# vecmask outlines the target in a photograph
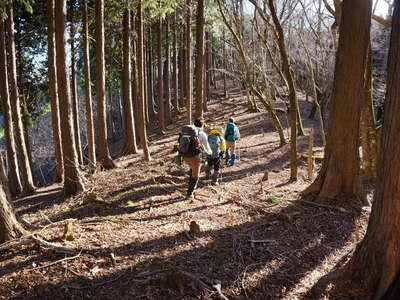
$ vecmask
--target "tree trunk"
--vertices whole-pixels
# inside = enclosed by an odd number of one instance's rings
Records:
[[[158,119],[160,130],[165,130],[165,110],[164,101],[163,78],[163,74],[162,51],[162,22],[161,18],[160,18],[157,25],[157,45],[158,67],[158,88],[157,99],[158,97],[157,107]]]
[[[205,62],[205,72],[204,70],[205,76],[205,83],[204,94],[205,92],[203,107],[204,112],[208,112],[208,106],[207,106],[209,99],[210,101],[210,96],[211,76],[211,69],[210,71],[211,65],[211,56],[209,34],[210,33],[206,32],[206,41]]]
[[[155,114],[154,95],[154,79],[153,64],[152,43],[152,39],[151,26],[148,26],[147,53],[147,74],[148,80],[147,78],[148,98],[148,106],[147,104],[149,116],[150,121],[153,121],[155,118],[156,112]]]
[[[87,0],[83,0],[83,5],[82,9],[83,15],[83,58],[84,66],[83,64],[84,71],[85,93],[85,106],[86,110],[87,134],[88,152],[89,164],[89,170],[95,170],[96,163],[95,142],[94,136],[93,113],[92,105],[91,82],[90,68],[89,47],[89,42],[88,19],[88,13]]]
[[[173,105],[176,115],[179,113],[179,97],[178,86],[179,82],[178,71],[178,54],[177,33],[177,20],[176,11],[173,16],[174,16],[173,33],[173,94]]]
[[[228,96],[227,85],[227,78],[226,74],[227,66],[227,54],[225,38],[225,33],[224,29],[222,34],[223,36],[223,58],[222,56],[223,64],[223,69],[224,71],[222,75],[223,77],[224,97],[225,98],[229,97]]]
[[[131,15],[132,38],[131,36],[132,55],[131,82],[131,90],[132,104],[134,120],[136,143],[139,141],[140,134],[139,125],[139,118],[138,89],[137,66],[136,55],[137,57],[136,43],[133,32],[135,29],[135,17],[133,13]]]
[[[193,96],[192,94],[193,90],[192,57],[192,42],[191,21],[192,17],[191,8],[191,0],[186,0],[187,6],[186,30],[186,87],[186,98],[187,120],[187,124],[192,124],[192,102]]]
[[[6,19],[7,35],[8,69],[10,93],[12,116],[14,124],[16,143],[19,160],[18,162],[21,169],[22,194],[26,195],[35,193],[35,191],[29,159],[25,141],[23,121],[22,122],[20,100],[18,91],[16,65],[16,58],[14,36],[13,7],[11,1],[7,11],[8,18]]]
[[[277,37],[279,49],[281,57],[283,64],[283,69],[285,74],[285,78],[288,84],[289,90],[290,108],[291,130],[290,149],[291,147],[290,164],[291,171],[290,174],[290,180],[293,181],[297,180],[297,133],[298,127],[301,128],[298,123],[299,117],[299,112],[294,79],[294,74],[289,64],[289,59],[287,54],[286,49],[283,30],[277,15],[276,12],[273,0],[269,0],[268,2],[271,13],[277,32]]]
[[[164,78],[165,82],[164,87],[165,94],[164,92],[165,98],[165,117],[167,124],[171,124],[172,121],[171,116],[171,87],[170,82],[171,78],[170,74],[171,66],[171,53],[170,49],[169,32],[169,21],[168,16],[165,20],[165,71]]]
[[[195,74],[196,84],[195,89],[196,103],[195,118],[202,118],[204,113],[203,109],[204,93],[204,0],[198,0],[197,3],[196,29],[196,59]]]
[[[12,239],[18,238],[18,237],[22,236],[25,231],[22,226],[17,220],[11,204],[9,200],[10,198],[5,187],[3,182],[0,182],[0,244]]]
[[[342,196],[364,200],[361,186],[359,148],[359,126],[361,110],[363,102],[363,87],[367,49],[369,42],[369,36],[371,13],[371,0],[366,6],[364,0],[344,0],[343,6],[338,48],[336,60],[334,84],[330,114],[330,120],[323,164],[318,176],[312,185],[303,192],[307,194],[315,194],[318,200]]]
[[[96,88],[97,106],[97,110],[99,141],[99,163],[106,169],[110,169],[116,167],[110,156],[107,143],[106,111],[105,98],[105,70],[104,47],[104,0],[95,0],[95,5],[96,51]]]
[[[382,151],[380,151],[376,190],[367,232],[364,239],[358,246],[352,258],[345,268],[345,277],[357,283],[363,283],[362,288],[367,290],[373,294],[373,299],[398,299],[400,291],[400,254],[398,250],[400,246],[399,228],[400,224],[400,192],[399,188],[400,172],[400,161],[398,157],[400,150],[400,146],[398,138],[400,130],[400,120],[397,115],[400,110],[400,67],[398,63],[400,59],[400,1],[396,0],[394,13],[388,62],[387,88],[384,117],[382,143]],[[346,14],[345,9],[342,14]]]
[[[180,41],[179,62],[179,75],[178,73],[179,79],[179,85],[177,86],[180,86],[179,93],[179,107],[184,109],[185,105],[185,92],[186,86],[185,82],[186,76],[185,71],[186,73],[186,66],[185,62],[186,58],[185,47],[185,32],[184,28],[182,28],[180,36]]]
[[[138,88],[139,93],[138,97],[139,103],[139,118],[140,132],[141,146],[143,150],[144,158],[147,162],[151,160],[147,136],[145,120],[144,86],[143,69],[144,65],[143,58],[144,60],[143,53],[143,32],[142,9],[142,0],[138,0],[137,15],[137,33],[138,37],[137,54],[138,78],[138,84],[139,90]]]
[[[60,121],[59,103],[57,82],[56,77],[56,68],[55,35],[55,5],[54,0],[47,0],[48,12],[48,66],[49,82],[49,86],[51,105],[52,128],[53,132],[53,139],[56,163],[56,171],[54,179],[54,183],[61,183],[63,180],[63,175],[64,175],[61,144]]]
[[[372,72],[372,55],[371,46],[369,46],[368,55],[368,59],[366,69],[364,87],[364,105],[361,113],[360,128],[360,137],[362,149],[362,154],[363,176],[364,180],[368,182],[372,182],[376,179],[378,147],[378,133],[376,129],[376,125],[373,102]]]
[[[55,26],[57,74],[57,81],[60,103],[60,115],[61,137],[63,153],[64,171],[64,192],[67,197],[80,191],[84,188],[81,180],[78,166],[78,162],[73,131],[72,116],[72,105],[71,101],[69,77],[67,73],[66,58],[66,49],[65,28],[66,6],[66,0],[57,0],[55,3]]]
[[[123,76],[122,85],[123,95],[122,100],[124,132],[124,145],[122,155],[126,155],[130,154],[137,153],[136,137],[134,119],[132,103],[131,92],[131,47],[130,32],[131,28],[130,23],[130,13],[129,8],[126,8],[124,13],[123,20]]]
[[[76,32],[74,22],[74,8],[75,0],[70,1],[70,33],[71,67],[71,71],[72,93],[73,115],[74,135],[76,150],[79,164],[83,165],[82,149],[81,142],[80,134],[79,115],[79,109],[77,89],[76,68],[76,61],[75,36]]]
[[[19,195],[23,190],[22,186],[19,172],[17,155],[16,150],[16,146],[14,136],[13,123],[11,111],[10,94],[9,95],[8,77],[7,66],[6,49],[4,31],[4,22],[2,18],[0,18],[0,94],[4,119],[4,134],[5,136],[9,170],[8,185],[10,189],[11,194],[15,196]]]

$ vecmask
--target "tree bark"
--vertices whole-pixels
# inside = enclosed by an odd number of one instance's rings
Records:
[[[0,18],[0,94],[4,119],[4,132],[6,143],[7,154],[9,170],[8,185],[10,189],[11,194],[15,196],[19,195],[23,190],[19,173],[18,161],[17,157],[15,140],[14,136],[13,123],[11,111],[10,95],[9,93],[8,78],[7,65],[6,50],[4,30],[4,22],[2,18]]]
[[[78,163],[83,166],[83,161],[81,141],[80,133],[79,114],[79,107],[77,90],[76,67],[76,58],[75,37],[76,31],[74,21],[74,10],[75,0],[70,1],[70,32],[71,68],[72,95],[73,113],[74,136],[77,155],[78,157]]]
[[[124,134],[124,145],[122,153],[124,155],[132,154],[137,152],[136,137],[134,119],[132,103],[131,92],[131,47],[130,32],[131,28],[130,23],[130,13],[129,8],[126,8],[124,13],[123,20],[123,76],[122,85],[123,95],[122,99],[123,105],[123,112]]]
[[[104,46],[104,0],[95,0],[95,4],[96,44],[96,87],[97,109],[99,140],[99,164],[106,169],[116,168],[115,165],[110,156],[107,143],[106,111],[105,98],[105,69]]]
[[[160,130],[165,130],[165,112],[164,99],[163,78],[163,74],[162,51],[162,22],[161,18],[160,18],[157,25],[157,46],[158,68],[158,89],[157,98],[158,96],[157,109],[158,119]]]
[[[151,26],[148,26],[148,30],[147,35],[148,36],[147,43],[147,77],[148,99],[147,97],[148,105],[147,103],[149,117],[150,121],[154,121],[156,115],[154,101],[154,80],[153,63],[152,42],[152,38]]]
[[[398,157],[400,150],[399,138],[400,126],[400,120],[397,115],[400,110],[400,67],[398,63],[400,59],[400,1],[396,0],[395,4],[388,62],[387,93],[386,94],[382,141],[382,151],[380,151],[377,185],[367,232],[364,239],[358,246],[352,258],[345,268],[345,277],[355,282],[363,284],[362,288],[366,289],[373,294],[373,299],[398,299],[400,288],[400,247],[400,238],[398,229],[400,225],[400,192],[399,188],[400,176],[400,161]],[[344,8],[343,14],[347,14]]]
[[[193,90],[192,57],[192,41],[191,22],[192,18],[191,7],[191,0],[186,0],[187,7],[186,26],[186,83],[186,99],[187,121],[188,124],[192,124],[192,114]]]
[[[198,118],[202,118],[204,113],[203,107],[204,95],[204,0],[198,0],[197,3],[196,29],[196,55],[195,78],[196,82],[195,89],[196,104],[195,117]]]
[[[178,23],[177,25],[177,20],[176,11],[173,16],[174,23],[173,26],[173,79],[173,105],[176,115],[179,113],[179,96],[178,87],[179,83],[178,70],[178,56],[177,29]]]
[[[286,49],[283,30],[277,15],[273,0],[269,0],[268,2],[274,24],[277,32],[277,36],[276,36],[283,65],[283,70],[285,74],[285,78],[287,82],[289,89],[290,108],[291,130],[290,146],[291,150],[290,159],[290,181],[297,181],[297,134],[298,129],[302,126],[298,126],[299,114],[298,104],[294,79],[294,74],[290,66],[289,61],[288,55]]]
[[[361,184],[360,171],[359,144],[359,126],[361,110],[363,102],[363,86],[370,26],[371,20],[371,0],[366,6],[364,0],[344,0],[343,6],[338,48],[336,60],[334,84],[330,114],[330,120],[323,164],[318,176],[312,185],[304,191],[304,194],[316,194],[317,200],[322,201],[327,198],[334,198],[343,196],[364,201]]]
[[[51,105],[52,128],[53,132],[53,139],[56,163],[56,171],[54,179],[54,183],[62,183],[64,174],[63,165],[61,143],[60,122],[59,101],[58,94],[58,90],[56,76],[56,62],[55,39],[55,0],[47,0],[48,12],[48,66],[49,82],[49,86]]]
[[[144,65],[143,58],[144,60],[143,45],[143,31],[142,8],[142,1],[138,0],[137,15],[137,32],[138,36],[137,55],[138,77],[138,86],[139,94],[138,92],[139,108],[139,120],[140,130],[141,148],[142,146],[145,161],[150,161],[151,159],[148,143],[145,120],[144,86],[143,69]]]
[[[94,133],[93,116],[92,101],[91,80],[90,69],[89,46],[89,41],[88,18],[88,13],[87,0],[83,0],[83,5],[82,9],[83,15],[83,56],[84,66],[83,64],[84,71],[85,93],[85,107],[86,111],[87,131],[88,155],[89,161],[89,170],[95,170],[96,162],[95,144]]]
[[[8,69],[10,94],[12,117],[14,124],[16,143],[19,160],[19,165],[21,169],[22,195],[34,194],[35,190],[26,144],[24,133],[24,128],[21,113],[21,106],[17,83],[16,60],[14,33],[13,8],[11,0],[7,12],[8,17],[6,21],[7,35]]]
[[[25,231],[22,226],[17,220],[11,204],[9,200],[10,198],[5,187],[3,182],[1,180],[0,185],[0,244],[12,239],[18,238],[18,237],[22,236]]]
[[[55,26],[57,74],[57,81],[60,103],[61,139],[63,152],[64,174],[64,194],[68,196],[72,195],[84,189],[80,175],[73,131],[72,116],[72,105],[71,101],[69,77],[67,73],[66,58],[66,49],[65,28],[66,6],[66,0],[57,0],[55,3]]]
[[[171,56],[169,36],[169,21],[168,16],[165,20],[165,71],[164,78],[165,82],[164,86],[165,96],[164,100],[165,106],[165,119],[167,123],[167,124],[171,124],[172,121],[171,116],[171,87],[170,83],[171,79],[170,73],[171,67]]]
[[[372,57],[371,44],[368,48],[368,57],[365,76],[364,89],[364,105],[361,113],[360,126],[360,135],[362,151],[363,179],[367,182],[372,182],[376,179],[378,147],[378,133],[376,127],[376,125],[373,102],[372,70]]]

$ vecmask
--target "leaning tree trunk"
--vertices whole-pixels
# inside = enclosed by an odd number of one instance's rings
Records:
[[[63,165],[61,143],[60,122],[59,103],[57,82],[56,77],[56,65],[55,38],[55,4],[54,0],[47,0],[48,10],[48,64],[49,82],[49,86],[51,105],[52,129],[53,133],[53,137],[54,149],[56,161],[56,171],[54,179],[54,183],[61,183],[63,180],[63,176],[64,174]]]
[[[142,1],[138,0],[137,15],[137,33],[138,37],[137,52],[137,57],[138,79],[138,87],[139,115],[140,136],[141,142],[141,146],[143,150],[144,158],[147,162],[151,160],[147,136],[145,120],[144,85],[144,64],[143,41],[143,31],[142,8]]]
[[[3,182],[0,182],[0,244],[12,239],[18,238],[18,237],[22,236],[25,231],[22,226],[17,220],[11,204],[9,200],[9,196],[7,192]]]
[[[322,167],[318,176],[312,185],[302,193],[307,194],[315,194],[318,200],[342,196],[364,200],[361,186],[360,173],[359,142],[359,126],[361,110],[363,102],[363,86],[367,49],[369,42],[369,36],[371,13],[371,0],[366,6],[364,0],[345,0],[343,3],[342,18],[340,30],[338,50],[336,59],[335,74],[330,116],[330,121],[324,158]]]
[[[11,111],[11,107],[8,83],[8,79],[7,64],[5,40],[4,31],[4,22],[2,18],[0,18],[0,94],[4,119],[4,133],[5,137],[9,169],[8,185],[10,189],[11,194],[15,196],[19,195],[23,190],[19,173],[18,162],[16,150],[16,146],[14,136],[13,123]]]
[[[358,246],[352,258],[345,269],[345,275],[355,282],[363,284],[363,288],[374,294],[372,299],[398,299],[400,292],[400,234],[399,230],[400,224],[400,191],[399,187],[400,177],[400,162],[399,158],[400,148],[399,138],[400,128],[400,120],[398,116],[400,109],[400,67],[399,63],[400,59],[400,1],[396,0],[393,21],[388,63],[387,90],[385,104],[385,111],[383,127],[382,146],[379,157],[378,179],[369,224],[365,238]],[[342,14],[347,14],[345,9]]]
[[[187,121],[188,124],[192,124],[192,105],[193,97],[192,92],[193,92],[192,69],[192,41],[191,22],[192,18],[191,7],[191,0],[187,0],[187,5],[186,28],[186,81],[186,99]]]
[[[87,0],[83,0],[83,5],[82,9],[83,15],[83,59],[84,63],[83,67],[84,71],[85,93],[85,102],[87,129],[88,156],[89,162],[89,169],[93,171],[95,170],[96,162],[95,144],[94,135],[93,115],[92,106],[92,99],[90,67],[89,48],[89,41],[88,18],[88,13]]]
[[[18,91],[17,79],[15,46],[14,35],[14,31],[13,10],[12,3],[10,0],[10,4],[7,10],[7,14],[8,16],[6,21],[7,33],[7,42],[9,81],[12,115],[14,125],[17,150],[19,159],[19,165],[21,169],[21,178],[23,190],[22,194],[26,195],[34,193],[35,189],[27,149],[24,133],[24,127],[21,114],[21,108],[20,99]]]
[[[204,112],[203,108],[204,94],[204,0],[198,0],[197,3],[196,29],[196,49],[195,82],[195,93],[196,101],[195,118],[202,118]]]
[[[294,74],[289,64],[289,59],[287,54],[286,49],[283,30],[282,28],[276,12],[273,0],[269,0],[269,6],[271,13],[277,32],[277,36],[279,49],[281,57],[283,64],[283,69],[285,76],[289,88],[290,110],[291,128],[290,149],[291,147],[290,162],[290,166],[291,170],[290,175],[290,180],[294,181],[297,180],[297,138],[298,128],[301,128],[300,124],[298,124],[298,120],[300,119],[294,79]]]
[[[67,73],[66,58],[66,50],[65,27],[66,5],[66,0],[57,0],[55,3],[55,28],[56,46],[57,80],[60,103],[61,136],[63,153],[64,171],[64,192],[66,196],[71,195],[83,190],[83,186],[80,175],[73,131],[72,116],[72,105],[71,101],[69,77]]]
[[[124,155],[132,154],[137,152],[136,137],[134,119],[131,94],[131,47],[130,30],[131,28],[130,19],[131,21],[129,8],[126,8],[124,13],[123,20],[123,69],[122,90],[123,92],[122,103],[124,130],[124,145],[122,153]]]
[[[107,143],[107,134],[105,92],[105,72],[104,41],[104,0],[95,0],[96,45],[96,87],[97,107],[98,129],[99,137],[98,135],[99,145],[99,162],[103,168],[108,169],[114,168],[115,165],[110,156]]]

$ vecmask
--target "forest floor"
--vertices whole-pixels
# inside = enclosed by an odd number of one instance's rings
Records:
[[[279,139],[267,114],[262,112],[249,112],[239,91],[232,91],[228,99],[217,98],[210,102],[206,122],[223,124],[229,116],[234,116],[241,131],[242,138],[239,142],[240,159],[235,166],[223,168],[222,184],[214,187],[202,177],[193,202],[184,199],[187,182],[187,168],[175,166],[172,151],[182,119],[174,126],[170,126],[164,135],[150,134],[152,161],[148,163],[143,162],[141,153],[117,159],[118,168],[85,178],[87,191],[70,199],[63,199],[59,185],[43,188],[34,196],[15,200],[14,204],[19,217],[33,225],[37,234],[49,242],[75,250],[71,254],[35,243],[16,246],[0,252],[0,299],[221,299],[225,296],[229,299],[364,299],[358,291],[349,287],[343,289],[323,279],[327,274],[345,263],[365,232],[369,210],[354,207],[347,201],[328,203],[338,208],[321,207],[299,200],[299,193],[309,185],[305,160],[299,158],[299,181],[289,183],[289,144],[279,148]],[[313,127],[318,141],[314,153],[321,154],[317,122],[307,119],[311,104],[300,100],[306,132]],[[73,241],[62,240],[65,223],[73,218]],[[299,153],[305,153],[308,145],[308,136],[299,137]],[[199,225],[200,232],[191,232],[189,227],[193,220]],[[269,179],[261,183],[265,171],[269,171]],[[280,114],[283,125],[287,125],[286,116]],[[87,201],[94,193],[98,201]],[[220,284],[221,292],[216,292]]]

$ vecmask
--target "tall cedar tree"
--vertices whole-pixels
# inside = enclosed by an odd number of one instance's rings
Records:
[[[186,100],[187,120],[188,124],[192,124],[192,109],[193,95],[192,66],[192,40],[191,23],[192,19],[191,4],[191,0],[187,0],[187,5],[186,28],[186,81],[186,85],[185,83],[186,89]]]
[[[196,101],[195,118],[203,118],[204,85],[204,0],[198,0],[197,3],[196,29],[196,54],[195,77],[195,93]]]
[[[104,48],[105,50],[104,41],[104,0],[95,0],[95,17],[96,49],[95,53],[96,59],[96,87],[97,107],[99,148],[99,162],[103,168],[108,169],[114,168],[115,165],[110,156],[107,143],[106,111],[105,90],[105,65]]]
[[[67,72],[66,57],[65,21],[66,13],[66,0],[57,0],[55,3],[55,30],[57,73],[57,81],[60,103],[61,136],[63,153],[64,171],[64,194],[67,196],[72,195],[84,189],[80,175],[73,131],[72,116],[72,105],[71,101],[69,77]]]
[[[17,220],[10,200],[9,190],[8,192],[2,177],[0,183],[0,244],[12,239],[20,237],[25,231],[20,223]]]
[[[173,98],[173,106],[176,114],[178,114],[179,110],[179,99],[178,86],[179,82],[178,73],[178,55],[177,34],[177,18],[176,11],[173,15],[173,43],[173,64],[173,93],[174,91]]]
[[[13,196],[19,195],[23,191],[19,172],[18,163],[14,133],[10,99],[8,81],[7,63],[4,30],[4,22],[2,18],[0,18],[0,94],[4,119],[4,132],[6,140],[6,144],[9,167],[9,174],[8,185]]]
[[[157,114],[158,112],[158,119],[160,130],[165,130],[165,113],[164,98],[163,79],[163,75],[162,52],[162,21],[161,16],[157,24],[157,46],[158,68],[158,94],[157,92],[158,100],[157,105],[158,109]]]
[[[77,88],[76,61],[76,54],[75,39],[76,31],[74,22],[75,22],[74,14],[75,12],[75,0],[70,0],[70,11],[69,9],[70,14],[69,19],[70,17],[70,38],[71,60],[71,78],[72,86],[71,84],[72,92],[73,116],[74,134],[76,150],[79,164],[83,164],[82,150],[81,143],[80,133],[79,114],[79,109]]]
[[[171,75],[170,77],[171,65],[171,57],[169,31],[170,26],[169,25],[169,18],[167,17],[165,21],[165,69],[164,78],[165,82],[164,86],[165,96],[165,119],[167,123],[167,124],[171,124],[172,121],[171,116],[171,87],[170,83]]]
[[[347,275],[356,282],[362,282],[365,288],[374,294],[373,299],[398,299],[400,292],[400,235],[399,231],[400,223],[400,191],[399,187],[400,177],[400,162],[399,158],[400,148],[399,140],[400,126],[400,119],[398,115],[400,108],[400,18],[400,0],[395,0],[394,5],[393,21],[388,61],[387,87],[382,140],[382,150],[379,155],[378,179],[367,232],[364,239],[357,248],[352,258],[347,265]],[[353,11],[355,12],[363,6],[356,6]],[[343,9],[343,15],[347,13],[346,9]],[[364,19],[365,23],[369,21]]]
[[[144,158],[147,162],[151,160],[147,136],[145,120],[145,110],[144,87],[144,59],[143,30],[142,7],[142,1],[138,0],[137,13],[137,34],[138,38],[137,49],[137,58],[138,80],[138,84],[139,89],[138,97],[139,107],[138,114],[139,118],[140,134],[141,146],[143,150]]]
[[[7,42],[8,66],[9,84],[11,101],[12,117],[14,124],[16,143],[19,161],[19,165],[21,169],[21,178],[23,190],[22,193],[26,195],[34,193],[35,191],[33,180],[26,143],[24,132],[24,127],[22,119],[20,98],[19,96],[17,79],[16,58],[14,31],[13,8],[12,2],[10,1],[8,6],[7,13],[6,28],[7,26]]]
[[[359,126],[361,110],[363,102],[363,87],[368,45],[370,38],[371,0],[366,6],[364,0],[344,0],[343,5],[338,48],[336,60],[334,83],[330,115],[330,120],[323,164],[319,174],[315,181],[302,193],[307,194],[315,194],[318,200],[343,196],[350,198],[363,199],[360,174],[359,139]]]
[[[87,0],[83,0],[82,6],[83,32],[83,68],[84,74],[85,96],[85,102],[87,130],[88,155],[89,161],[89,169],[93,171],[96,165],[96,157],[95,148],[94,131],[93,118],[92,101],[91,80],[90,69],[89,46],[89,41],[88,18],[88,13]]]
[[[130,12],[129,8],[126,8],[124,13],[123,20],[123,58],[122,91],[123,92],[122,99],[123,122],[124,126],[124,145],[122,154],[125,155],[137,153],[136,136],[132,102],[131,83],[131,38],[130,34],[131,28],[131,21]]]
[[[56,183],[62,183],[64,174],[61,143],[60,122],[59,102],[58,93],[57,81],[56,76],[56,62],[55,39],[55,0],[47,0],[48,18],[48,63],[49,85],[51,108],[52,125],[53,137],[54,149],[56,161],[56,171],[54,181]]]

